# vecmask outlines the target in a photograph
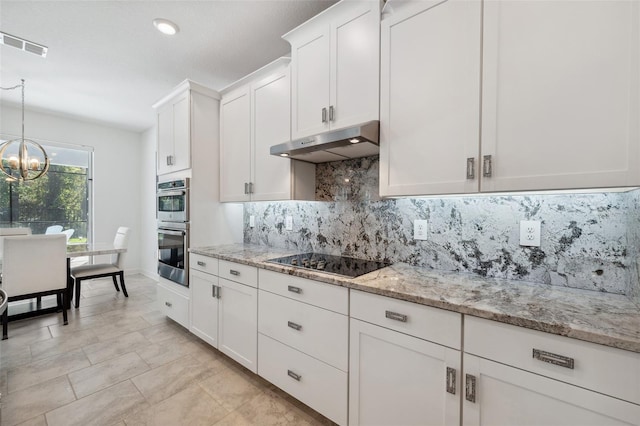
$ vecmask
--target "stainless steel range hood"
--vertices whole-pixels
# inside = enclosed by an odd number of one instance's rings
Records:
[[[291,141],[270,147],[270,154],[313,163],[319,163],[371,156],[379,154],[379,121],[371,121],[357,126],[333,130],[317,135]]]

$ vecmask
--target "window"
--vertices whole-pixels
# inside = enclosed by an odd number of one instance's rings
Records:
[[[93,152],[91,148],[66,146],[49,143],[41,143],[49,156],[51,165],[47,175],[35,180],[19,183],[0,179],[0,227],[17,226],[30,227],[33,234],[44,234],[48,226],[59,225],[66,229],[75,229],[69,243],[91,241],[91,174],[92,156]]]

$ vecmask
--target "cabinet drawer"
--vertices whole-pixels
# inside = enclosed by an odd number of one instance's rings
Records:
[[[279,296],[265,291],[259,290],[259,311],[258,330],[262,333],[344,371],[348,371],[348,317],[340,314]]]
[[[351,290],[351,296],[350,309],[351,317],[355,318],[443,345],[456,349],[461,349],[461,314],[413,303],[359,291]]]
[[[189,260],[190,268],[194,270],[198,270],[204,272],[214,275],[218,275],[218,266],[219,262],[217,258],[210,257],[198,254],[190,254]]]
[[[157,286],[157,302],[161,311],[167,316],[186,328],[189,328],[189,300],[188,298],[173,291],[159,284]]]
[[[219,260],[219,276],[223,278],[253,287],[257,287],[258,275],[257,268],[251,266],[223,260]]]
[[[259,375],[333,421],[341,425],[347,425],[347,389],[348,377],[346,373],[330,366],[266,336],[258,334],[258,371]]]
[[[635,403],[640,405],[640,354],[583,341],[470,316],[466,316],[464,344],[465,352],[592,390]]]
[[[346,315],[348,315],[348,289],[346,288],[276,272],[265,270],[259,270],[259,288],[291,299],[300,301],[326,309]]]

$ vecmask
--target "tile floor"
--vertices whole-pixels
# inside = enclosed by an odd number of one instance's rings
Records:
[[[140,275],[127,276],[128,299],[115,292],[110,278],[84,282],[80,309],[71,309],[68,326],[63,326],[60,313],[9,323],[9,339],[0,343],[0,425],[60,426],[89,425],[121,426],[144,425],[332,425],[330,421],[242,367],[155,310],[155,281]]]

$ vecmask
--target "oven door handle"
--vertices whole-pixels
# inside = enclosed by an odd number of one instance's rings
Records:
[[[160,233],[171,235],[183,236],[187,233],[185,231],[177,230],[171,230],[164,228],[159,228],[158,231]]]
[[[181,196],[186,195],[186,191],[184,190],[174,190],[170,191],[162,191],[157,193],[158,198],[159,197],[168,196]]]

